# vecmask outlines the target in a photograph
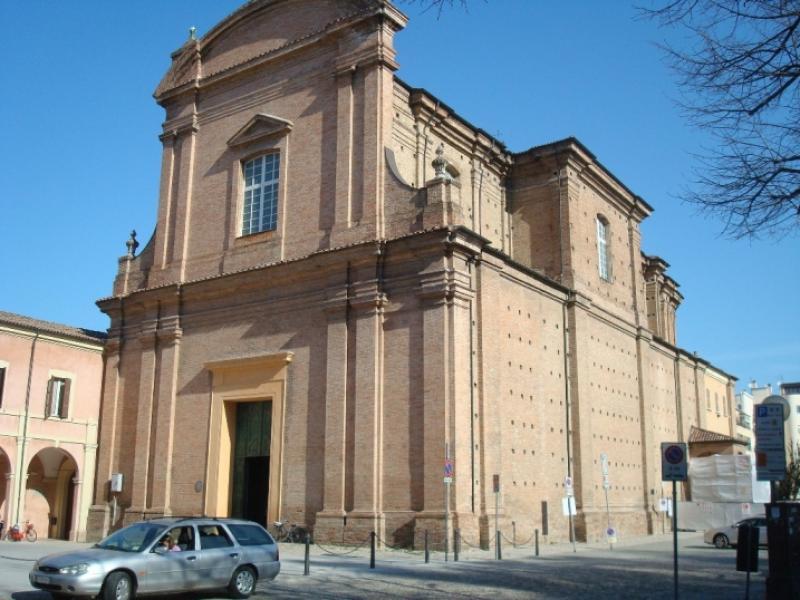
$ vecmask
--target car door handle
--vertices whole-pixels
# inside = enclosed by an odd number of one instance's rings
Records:
[[[239,554],[237,553],[232,553],[228,555],[232,558],[238,558],[239,556]]]
[[[196,560],[196,556],[187,556],[186,559],[188,561],[194,561]]]

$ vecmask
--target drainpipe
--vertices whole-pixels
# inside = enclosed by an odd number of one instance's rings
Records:
[[[25,464],[27,441],[27,436],[29,417],[29,410],[32,380],[32,374],[34,363],[35,349],[40,333],[40,329],[34,329],[34,336],[31,347],[27,382],[26,387],[25,406],[24,410],[22,444],[18,474],[18,488],[17,501],[15,509],[15,524],[20,523],[20,507],[25,479],[23,479],[23,471]],[[8,524],[9,528],[12,525]]]
[[[567,310],[567,304],[572,300],[574,304],[574,292],[570,292],[568,299],[562,305],[562,321],[564,352],[564,380],[565,398],[565,437],[567,460],[567,476],[573,477],[572,458],[572,446],[571,441],[572,437],[570,433],[571,425],[571,404],[570,371],[569,364],[570,354],[569,347],[570,343]],[[576,552],[575,517],[570,515],[569,519],[570,527],[570,532],[572,540],[573,552]],[[581,503],[583,503],[583,485],[581,485]]]
[[[467,262],[470,282],[474,295],[469,301],[470,337],[469,343],[470,361],[470,461],[471,476],[470,478],[471,486],[471,509],[474,514],[475,511],[475,400],[475,380],[474,367],[475,363],[474,344],[476,329],[475,324],[475,297],[478,292],[474,279],[473,266],[476,262],[476,258],[471,255]]]

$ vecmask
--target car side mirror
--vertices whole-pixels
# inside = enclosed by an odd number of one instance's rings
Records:
[[[162,545],[158,544],[153,550],[154,553],[163,555],[167,553],[168,549]]]

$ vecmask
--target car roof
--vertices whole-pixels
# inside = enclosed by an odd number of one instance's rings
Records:
[[[220,523],[228,525],[258,525],[258,523],[249,520],[233,518],[201,517],[164,517],[142,521],[144,523],[150,523],[167,526],[181,524],[193,524],[212,525],[216,523]]]

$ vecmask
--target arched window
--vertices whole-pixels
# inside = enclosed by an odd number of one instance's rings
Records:
[[[598,215],[596,220],[597,232],[598,268],[600,277],[607,281],[611,281],[611,265],[609,249],[609,223],[603,216]]]

